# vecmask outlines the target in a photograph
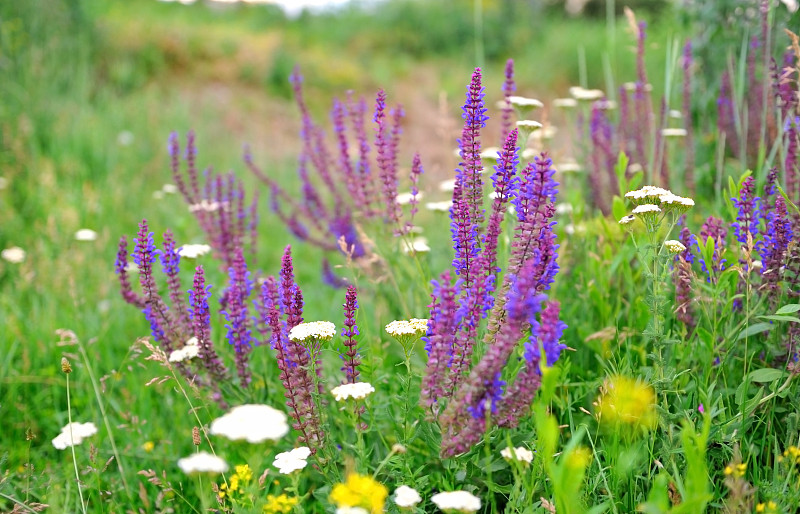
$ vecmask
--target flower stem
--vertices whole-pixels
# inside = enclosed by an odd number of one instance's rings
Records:
[[[70,385],[69,375],[67,372],[66,377],[67,407],[68,409],[68,419],[70,430],[70,445],[73,461],[73,465],[75,473],[77,486],[81,505],[82,512],[86,514],[86,507],[82,493],[80,480],[76,457],[72,423],[71,408]]]

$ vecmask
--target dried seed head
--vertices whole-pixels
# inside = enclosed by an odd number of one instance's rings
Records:
[[[201,443],[200,432],[199,428],[196,425],[192,430],[192,436],[193,444],[196,446],[200,446]]]
[[[26,430],[25,437],[26,441],[30,441],[34,439],[36,437],[33,431],[29,426]]]
[[[68,374],[72,372],[72,368],[70,363],[66,357],[62,357],[61,362],[61,370],[66,374]]]

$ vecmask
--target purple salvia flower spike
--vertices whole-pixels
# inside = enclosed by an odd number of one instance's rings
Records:
[[[764,237],[764,249],[762,268],[762,289],[765,289],[770,301],[770,306],[774,309],[780,300],[781,288],[780,284],[782,280],[788,255],[789,244],[793,238],[793,233],[785,202],[782,196],[778,195],[775,200],[775,210],[769,213],[769,219],[767,223],[767,231]]]
[[[237,248],[233,264],[229,270],[229,285],[226,291],[226,307],[222,312],[226,317],[227,341],[234,347],[237,372],[242,386],[247,387],[251,380],[251,376],[248,364],[249,355],[253,342],[251,330],[252,321],[248,314],[247,300],[250,295],[253,285],[246,267],[242,249]]]
[[[468,208],[469,221],[476,226],[476,231],[480,234],[484,214],[482,206],[483,198],[483,187],[481,175],[483,170],[482,161],[480,156],[481,148],[480,134],[488,119],[484,102],[484,90],[482,82],[481,69],[476,67],[466,94],[466,102],[462,109],[462,117],[464,121],[464,126],[459,144],[461,160],[460,166],[457,171],[456,186],[454,193],[454,204],[456,194],[461,195]]]
[[[505,142],[512,128],[513,107],[510,103],[509,98],[515,93],[516,89],[514,78],[514,63],[513,59],[508,59],[505,68],[505,80],[502,88],[504,99],[504,104],[502,110],[502,126],[501,141]]]
[[[406,225],[406,232],[409,233],[413,227],[413,223],[415,215],[419,211],[418,207],[419,201],[419,178],[424,172],[419,153],[415,153],[412,161],[412,165],[410,174],[411,190],[411,197],[409,203],[410,206],[409,219]]]
[[[358,307],[356,287],[348,286],[343,306],[344,310],[344,326],[340,335],[345,338],[344,344],[347,348],[346,352],[341,356],[344,361],[344,365],[341,370],[345,373],[345,383],[356,383],[359,375],[358,367],[361,361],[360,360],[357,346],[357,342],[354,338],[360,334],[355,319]]]
[[[184,298],[184,292],[181,286],[179,274],[180,266],[180,256],[171,231],[167,230],[163,236],[164,243],[162,252],[160,254],[163,271],[167,278],[167,286],[172,307],[172,311],[178,328],[184,334],[189,334],[192,332]]]
[[[140,295],[132,290],[132,286],[128,274],[128,262],[127,241],[126,237],[122,236],[119,243],[117,257],[115,263],[115,271],[118,276],[122,296],[125,301],[141,309],[145,307],[145,299]]]
[[[199,349],[198,354],[200,361],[212,378],[212,384],[217,384],[227,379],[228,371],[214,349],[211,337],[211,320],[208,299],[211,295],[210,290],[211,286],[205,284],[204,270],[202,266],[198,266],[195,271],[193,287],[189,292],[190,313],[191,317],[193,335],[197,340],[197,344]]]

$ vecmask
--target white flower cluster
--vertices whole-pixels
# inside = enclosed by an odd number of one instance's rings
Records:
[[[677,240],[667,240],[664,244],[667,249],[671,252],[675,254],[681,253],[687,249],[684,244]]]
[[[445,201],[432,202],[428,202],[424,205],[426,209],[431,211],[446,212],[452,207],[452,201],[447,200]]]
[[[512,448],[508,447],[500,451],[502,457],[507,460],[516,460],[526,464],[530,464],[533,459],[533,452],[524,447],[520,447]]]
[[[481,506],[481,502],[479,498],[466,491],[454,491],[450,492],[441,492],[436,494],[431,497],[431,501],[442,510],[448,511],[450,510],[465,513],[477,512]]]
[[[244,440],[250,443],[258,443],[268,440],[277,441],[289,432],[286,414],[267,405],[255,404],[246,404],[232,408],[229,412],[211,422],[210,433],[214,435],[219,435],[231,440]]]
[[[358,399],[362,399],[375,391],[374,387],[370,384],[365,382],[358,382],[354,383],[343,384],[332,389],[331,392],[335,397],[335,401],[342,401],[349,398]]]
[[[15,246],[4,249],[0,253],[0,257],[8,262],[13,264],[17,264],[21,263],[25,260],[26,256],[26,252],[22,248]]]
[[[406,485],[402,485],[395,490],[395,496],[394,501],[397,506],[403,508],[412,508],[422,501],[420,494],[414,489]]]
[[[385,329],[388,334],[394,337],[400,337],[414,335],[424,335],[427,331],[428,320],[426,319],[413,318],[409,320],[396,320],[391,322],[385,326]]]
[[[594,101],[599,100],[605,97],[605,93],[601,90],[597,89],[586,89],[582,87],[578,86],[574,86],[569,88],[569,93],[575,100],[582,101]]]
[[[644,204],[659,205],[663,207],[674,207],[688,208],[694,206],[694,201],[689,198],[679,196],[666,189],[655,186],[645,186],[640,189],[629,192],[625,194],[625,198],[629,199],[635,204],[640,205]]]
[[[63,450],[72,446],[81,444],[84,439],[96,434],[98,430],[94,423],[90,422],[85,423],[73,422],[65,426],[61,429],[61,433],[52,440],[52,444],[56,449]]]
[[[417,237],[409,241],[405,240],[401,240],[401,249],[404,254],[411,255],[419,253],[425,253],[430,252],[431,248],[428,244],[427,238],[423,237]]]
[[[95,241],[98,236],[97,232],[91,229],[85,228],[77,231],[74,236],[77,241],[82,241],[86,242]]]
[[[227,463],[221,458],[206,452],[199,452],[188,457],[184,458],[178,460],[178,467],[185,473],[191,475],[205,473],[214,474],[225,473],[228,469]]]
[[[512,106],[527,108],[541,108],[544,106],[542,102],[536,99],[519,96],[511,96],[507,99]]]
[[[409,192],[400,193],[396,195],[395,202],[399,205],[405,205],[410,204],[412,198],[415,198],[415,201],[418,202],[424,197],[423,193],[418,191],[416,194]]]
[[[168,358],[169,362],[182,362],[197,357],[199,354],[199,347],[197,337],[193,337],[186,341],[186,345],[182,348],[176,349],[171,352]]]
[[[307,460],[311,453],[310,449],[307,447],[299,447],[287,452],[283,452],[276,455],[273,464],[278,469],[281,474],[291,474],[292,472],[301,470],[305,468],[307,464]]]
[[[181,247],[178,251],[178,253],[181,257],[189,259],[195,259],[204,255],[208,254],[211,250],[211,246],[206,244],[186,244]]]
[[[632,215],[629,215],[625,216],[619,220],[619,224],[624,225],[631,224],[634,220],[635,222],[636,217]]]
[[[656,213],[661,212],[661,208],[659,206],[652,204],[644,204],[640,205],[633,209],[633,214],[641,214]]]
[[[323,321],[316,321],[312,322],[302,323],[290,329],[289,337],[292,341],[299,342],[304,342],[310,339],[325,341],[330,341],[336,333],[336,329],[334,323]]]

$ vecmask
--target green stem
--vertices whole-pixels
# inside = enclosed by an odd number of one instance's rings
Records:
[[[68,419],[70,430],[70,446],[73,460],[73,464],[82,512],[86,514],[86,507],[82,493],[80,480],[76,457],[74,440],[72,423],[71,408],[70,385],[69,375],[67,372],[66,377],[67,407],[68,409]]]

